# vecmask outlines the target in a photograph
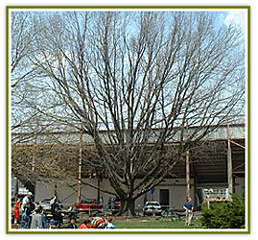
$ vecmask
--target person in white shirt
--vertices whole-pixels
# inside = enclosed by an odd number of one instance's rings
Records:
[[[29,206],[32,204],[32,198],[33,194],[30,192],[28,192],[27,196],[24,197],[22,201],[21,208],[22,212],[21,219],[21,228],[27,228],[28,226],[28,224],[30,220],[29,214],[27,213],[31,212],[28,210],[33,209]]]
[[[28,192],[27,196],[24,197],[22,201],[21,209],[23,212],[28,202],[30,202],[30,201],[32,198],[33,194],[30,192]]]

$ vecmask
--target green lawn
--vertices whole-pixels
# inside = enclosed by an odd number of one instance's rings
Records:
[[[152,221],[143,221],[145,220],[139,221],[135,221],[133,219],[122,221],[113,221],[114,226],[115,224],[115,229],[185,229],[202,229],[206,227],[202,226],[200,220],[193,220],[190,226],[185,226],[185,221],[182,220],[178,221],[164,221],[160,220]],[[83,221],[83,219],[79,219],[81,220],[77,220],[76,224],[79,228],[80,225]],[[65,223],[62,227],[62,229],[66,227],[68,223]]]
[[[185,226],[185,221],[183,220],[176,221],[178,220],[171,221],[170,219],[166,219],[159,217],[155,218],[154,216],[151,220],[151,218],[142,217],[132,218],[123,218],[123,221],[122,219],[118,217],[114,217],[113,219],[113,223],[115,227],[115,229],[202,229],[206,228],[201,224],[201,222],[199,219],[195,219],[192,221],[190,226]],[[87,219],[91,220],[91,219],[88,215],[84,214],[80,214],[78,220],[77,218],[76,225],[79,227],[82,222]],[[64,224],[61,228],[65,228],[68,224],[68,220],[67,218]]]
[[[118,229],[153,229],[157,228],[162,229],[162,228],[171,229],[176,229],[187,228],[189,229],[204,228],[201,224],[201,222],[197,220],[194,221],[193,220],[190,226],[185,226],[185,222],[183,221],[163,221],[143,222],[114,222],[115,228]]]

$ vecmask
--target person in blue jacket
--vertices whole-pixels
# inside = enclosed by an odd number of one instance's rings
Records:
[[[106,220],[106,228],[109,229],[114,229],[115,228],[112,222],[113,218],[112,220],[112,217],[107,217]]]
[[[193,215],[194,205],[193,207],[192,199],[189,197],[187,202],[185,203],[183,207],[186,212],[186,216],[185,225],[188,226],[190,225]]]

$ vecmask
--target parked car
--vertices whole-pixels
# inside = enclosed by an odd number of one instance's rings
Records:
[[[146,215],[153,215],[153,214],[157,215],[161,215],[162,210],[161,208],[161,204],[160,206],[159,202],[155,201],[147,201],[145,204],[144,208],[143,209],[143,213],[144,217]]]
[[[41,201],[40,202],[41,207],[42,206],[44,210],[50,210],[51,208],[50,203],[51,199],[45,199]]]
[[[103,208],[103,205],[99,203],[98,202],[96,199],[90,198],[84,198],[79,202],[81,203],[75,203],[75,205],[77,209],[78,212],[83,211],[87,211],[87,212],[89,211],[96,210],[98,211]]]
[[[39,203],[43,208],[44,210],[48,211],[52,210],[51,209],[50,203],[51,199],[44,199]],[[59,201],[56,202],[58,210],[62,210],[61,209],[59,205]]]

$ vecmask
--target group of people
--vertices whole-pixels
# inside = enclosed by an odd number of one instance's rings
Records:
[[[63,217],[62,213],[58,210],[58,206],[56,203],[56,197],[53,197],[50,203],[51,205],[51,214],[47,216],[42,206],[37,203],[33,203],[32,199],[33,195],[30,191],[21,201],[21,198],[18,198],[14,206],[14,225],[18,225],[20,219],[20,228],[25,229],[30,228],[34,229],[41,228],[51,228],[51,224],[58,222],[61,226],[63,222]],[[20,208],[22,212],[21,219],[20,217]]]
[[[59,206],[57,203],[57,196],[55,195],[51,198],[50,205],[50,214],[46,214],[42,206],[36,203],[33,203],[32,198],[33,194],[29,191],[27,195],[22,199],[18,198],[14,206],[14,225],[18,225],[20,219],[20,228],[24,229],[28,228],[35,229],[48,229],[55,225],[59,227],[63,225],[63,220],[64,214],[60,210]],[[78,227],[76,224],[76,214],[73,213],[69,214],[70,221],[66,228],[75,229],[104,228],[110,229],[114,229],[114,226],[112,222],[112,217],[108,217],[106,218],[97,216],[96,214],[92,214],[92,221],[86,220]],[[20,218],[20,208],[22,213]]]
[[[32,198],[33,194],[30,192],[21,200],[19,197],[17,200],[14,207],[14,224],[17,225],[20,217],[19,215],[20,207],[22,211],[20,228],[24,228],[39,229],[43,228],[48,229],[54,224],[59,226],[63,225],[63,220],[64,214],[59,211],[59,207],[56,201],[58,196],[53,196],[50,202],[51,209],[51,213],[49,216],[52,218],[47,219],[47,216],[44,211],[42,206],[37,204],[33,203]],[[76,224],[76,215],[70,215],[70,221],[66,228],[74,229],[78,229],[101,228],[114,229],[114,226],[112,222],[112,217],[108,217],[106,218],[97,216],[95,212],[92,216],[92,222],[88,219],[83,222],[79,227]],[[189,226],[192,220],[194,207],[193,206],[192,199],[189,197],[187,202],[183,206],[186,214],[186,218],[185,222],[186,226]]]
[[[76,219],[77,218],[73,217],[70,219],[70,223],[68,224],[67,228],[74,229],[89,229],[91,228],[96,229],[94,228],[101,229],[113,229],[115,228],[113,223],[112,222],[113,218],[112,217],[108,217],[106,218],[98,216],[95,214],[93,215],[92,216],[92,221],[88,220],[88,219],[83,222],[79,227],[76,224]]]
[[[17,225],[19,220],[20,215],[19,217],[20,210],[20,208],[22,212],[21,217],[21,222],[20,227],[23,228],[29,228],[27,227],[34,228],[48,228],[48,224],[46,216],[43,212],[43,208],[42,207],[38,205],[33,203],[32,198],[32,193],[30,192],[21,200],[19,197],[17,200],[14,207],[14,224]]]

